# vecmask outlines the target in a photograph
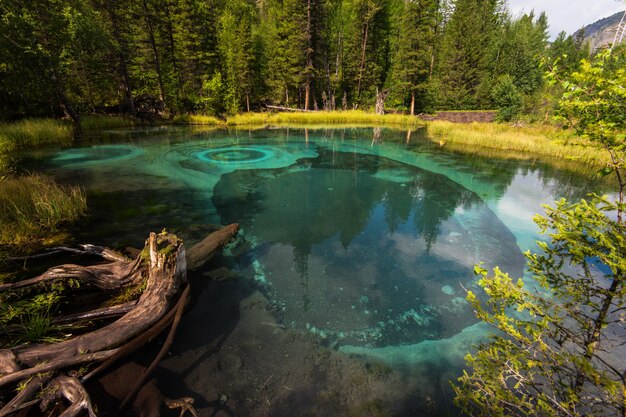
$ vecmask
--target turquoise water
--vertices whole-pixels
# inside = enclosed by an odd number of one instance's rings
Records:
[[[472,265],[483,261],[487,268],[498,265],[513,276],[524,276],[523,250],[536,248],[537,233],[532,218],[542,206],[564,196],[573,200],[602,187],[570,173],[553,170],[534,163],[497,160],[453,154],[420,138],[420,132],[376,131],[369,129],[314,130],[286,129],[194,133],[185,129],[157,129],[146,131],[113,131],[99,139],[101,144],[37,154],[25,163],[42,168],[61,180],[79,184],[87,190],[91,212],[88,227],[76,232],[77,240],[119,246],[140,246],[149,232],[166,228],[179,234],[190,244],[203,237],[213,225],[239,222],[241,235],[224,262],[269,299],[276,319],[283,326],[315,337],[321,344],[343,352],[376,358],[392,366],[418,368],[425,365],[458,370],[469,347],[488,333],[478,322],[464,299],[465,289],[477,290]]]

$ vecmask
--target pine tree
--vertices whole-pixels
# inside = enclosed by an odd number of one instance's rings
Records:
[[[488,105],[488,92],[481,88],[489,75],[489,58],[494,45],[494,41],[500,21],[500,14],[502,5],[500,0],[457,0],[454,5],[454,10],[447,25],[440,71],[441,101],[440,106],[458,109],[474,109]]]
[[[306,4],[299,0],[287,0],[281,1],[275,0],[268,3],[267,19],[264,23],[264,29],[266,30],[265,45],[267,64],[267,83],[271,101],[275,103],[283,103],[287,106],[300,104],[300,93],[305,79],[303,71],[306,65],[305,56],[307,45],[307,38],[306,29],[307,25],[306,10]]]
[[[228,113],[234,114],[240,111],[244,102],[246,111],[250,111],[250,98],[253,79],[252,71],[253,67],[254,54],[252,49],[254,44],[252,29],[256,15],[254,5],[245,0],[236,0],[229,3],[220,17],[218,29],[218,47],[221,57],[222,69],[225,79],[225,106]]]
[[[403,104],[408,96],[410,102],[409,107],[411,116],[415,113],[416,103],[419,110],[423,110],[427,104],[427,85],[432,73],[431,64],[435,48],[435,35],[437,24],[437,15],[439,8],[439,0],[422,0],[416,1],[404,0],[396,12],[397,36],[395,40],[395,46],[392,56],[392,64],[387,83],[393,91],[395,97]]]

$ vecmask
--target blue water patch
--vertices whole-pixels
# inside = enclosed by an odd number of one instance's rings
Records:
[[[223,164],[255,164],[276,157],[276,151],[266,147],[227,147],[211,149],[197,153],[197,157],[201,160],[212,163]]]
[[[75,166],[126,161],[138,157],[144,153],[144,149],[131,145],[101,145],[85,148],[76,148],[59,151],[56,155],[52,157],[52,162],[66,166],[70,165]]]
[[[474,288],[473,264],[484,261],[490,266],[499,265],[514,275],[522,274],[524,260],[513,235],[477,194],[444,176],[371,154],[357,154],[319,148],[316,157],[300,159],[291,167],[268,170],[238,170],[222,176],[214,189],[212,201],[224,223],[239,222],[250,249],[237,260],[241,273],[256,282],[276,306],[277,314],[285,326],[314,334],[335,348],[347,344],[376,347],[417,343],[424,340],[448,338],[477,322],[463,296],[465,288]]]
[[[113,192],[124,197],[107,206],[106,218],[118,211],[115,227],[108,221],[102,226],[107,234],[125,237],[164,227],[173,229],[188,241],[189,236],[201,236],[201,224],[239,222],[242,228],[241,236],[247,248],[236,260],[238,273],[258,285],[274,306],[277,318],[287,327],[313,334],[333,347],[387,350],[393,346],[432,346],[424,341],[452,341],[477,322],[464,297],[465,289],[477,290],[472,268],[475,263],[484,262],[486,267],[499,265],[513,276],[524,276],[521,249],[533,249],[537,235],[532,219],[542,203],[553,201],[561,191],[580,187],[576,180],[549,177],[538,168],[520,168],[518,163],[462,157],[420,143],[410,144],[383,138],[373,144],[369,130],[304,131],[285,130],[252,132],[218,132],[196,136],[168,136],[167,130],[151,141],[61,150],[52,159],[57,170],[90,183],[81,184],[99,192],[90,199],[107,200]],[[76,175],[82,169],[89,175]]]

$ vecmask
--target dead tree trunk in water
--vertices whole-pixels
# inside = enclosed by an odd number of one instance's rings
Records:
[[[93,415],[93,409],[89,396],[82,383],[107,369],[111,364],[143,346],[172,324],[168,342],[173,336],[175,326],[189,297],[187,270],[197,269],[225,246],[237,233],[238,225],[234,224],[225,227],[212,234],[186,252],[181,240],[170,234],[151,234],[144,250],[133,260],[125,260],[123,256],[111,256],[111,251],[100,251],[105,258],[114,261],[109,263],[91,266],[67,265],[52,268],[39,277],[29,280],[25,283],[3,284],[0,288],[0,298],[13,290],[22,291],[24,287],[32,291],[49,288],[45,284],[56,280],[63,282],[71,278],[81,283],[81,291],[88,289],[121,289],[138,285],[146,287],[133,305],[126,304],[116,312],[121,315],[115,321],[78,336],[52,344],[23,345],[0,350],[0,394],[10,393],[21,383],[26,387],[0,409],[0,416],[7,416],[40,403],[45,411],[51,415],[76,416],[82,413]],[[104,362],[79,380],[74,375],[77,369],[95,365]],[[62,397],[72,404],[68,407],[59,405]],[[162,357],[161,353],[149,369],[150,371]],[[98,315],[87,315],[91,321]],[[66,297],[70,301],[80,297]],[[97,252],[86,250],[91,255]],[[132,397],[132,391],[126,398]]]

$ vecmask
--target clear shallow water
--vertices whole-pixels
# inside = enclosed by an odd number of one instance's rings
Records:
[[[375,357],[393,366],[418,367],[422,365],[458,369],[470,345],[485,336],[485,329],[477,324],[464,298],[464,289],[475,289],[472,265],[483,261],[488,268],[497,265],[517,277],[524,274],[523,250],[532,249],[538,236],[532,218],[542,205],[563,197],[574,199],[601,188],[588,180],[527,162],[514,162],[456,155],[420,139],[415,131],[408,142],[406,132],[383,131],[381,135],[371,129],[223,131],[196,133],[186,129],[155,129],[148,131],[113,132],[101,138],[102,144],[42,153],[24,163],[33,167],[43,168],[56,177],[86,187],[91,211],[88,227],[77,233],[77,240],[120,246],[141,246],[148,232],[168,228],[190,243],[203,237],[211,224],[241,223],[241,236],[229,265],[268,297],[277,320],[286,327],[317,337],[321,343],[341,351]],[[423,378],[437,378],[434,371]]]

